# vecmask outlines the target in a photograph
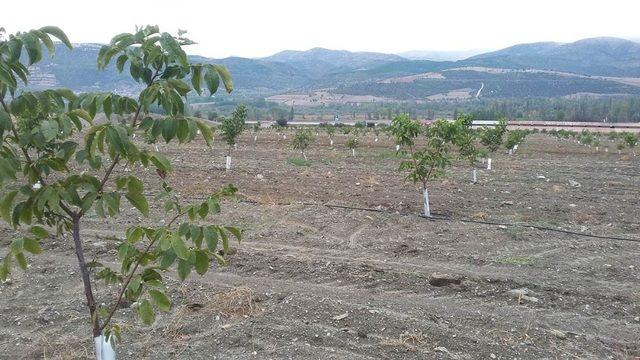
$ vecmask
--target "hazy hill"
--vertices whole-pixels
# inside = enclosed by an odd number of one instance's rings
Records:
[[[407,60],[397,55],[369,52],[353,52],[341,50],[332,50],[321,48],[315,48],[305,51],[298,51],[286,50],[260,60],[275,62],[286,63],[305,71],[312,77],[317,78],[340,69],[343,70],[357,70],[368,69],[386,63]]]
[[[413,50],[400,53],[397,54],[405,59],[414,60],[420,60],[443,61],[454,61],[461,60],[486,52],[481,50],[472,50],[450,51],[441,51],[419,50]]]
[[[192,56],[192,61],[221,63],[231,70],[237,93],[244,96],[261,97],[294,91],[321,89],[355,95],[371,95],[403,100],[423,99],[427,97],[463,89],[467,92],[467,98],[473,98],[484,84],[479,96],[490,97],[555,97],[585,93],[614,95],[639,93],[640,80],[617,79],[609,77],[640,77],[640,43],[614,38],[593,38],[566,44],[548,42],[518,45],[456,61],[409,60],[397,55],[365,52],[338,51],[316,48],[306,51],[284,51],[265,58],[255,59],[236,57],[221,59]],[[100,44],[77,44],[73,51],[57,45],[58,52],[53,59],[46,58],[36,67],[32,68],[31,87],[38,88],[53,86],[68,87],[75,91],[115,91],[125,94],[136,94],[141,86],[133,82],[126,75],[118,74],[112,66],[104,71],[97,71],[96,59]],[[548,70],[566,73],[554,73]]]
[[[520,68],[530,68],[563,71],[589,75],[622,76],[640,76],[640,44],[632,41],[616,38],[603,38],[586,39],[565,44],[547,42],[517,45],[497,51],[478,55],[468,58],[465,62],[481,65],[495,67]]]

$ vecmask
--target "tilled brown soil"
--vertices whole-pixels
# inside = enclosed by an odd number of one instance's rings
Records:
[[[177,147],[159,147],[170,152],[176,171],[168,179],[187,199],[197,199],[229,182],[240,187],[241,201],[226,203],[218,220],[245,228],[245,242],[235,246],[229,265],[180,283],[170,274],[172,311],[158,314],[156,323],[149,329],[138,324],[131,308],[120,311],[116,320],[124,326],[124,342],[118,345],[119,359],[187,359],[426,359],[538,359],[543,358],[632,359],[640,355],[640,243],[591,238],[519,226],[506,227],[459,222],[455,218],[529,224],[617,237],[640,238],[640,161],[627,154],[619,155],[611,143],[609,153],[539,135],[529,137],[514,156],[496,153],[492,171],[479,170],[479,184],[469,184],[470,167],[459,164],[429,187],[434,211],[450,220],[428,220],[418,217],[421,197],[416,187],[403,181],[392,144],[383,137],[376,143],[370,134],[354,157],[343,147],[344,136],[337,136],[335,148],[329,147],[326,136],[321,135],[308,154],[312,166],[294,166],[286,158],[297,156],[276,133],[260,133],[256,145],[251,134],[246,135],[233,155],[233,170],[225,173],[222,144],[211,150],[198,143]],[[32,258],[28,272],[15,271],[12,281],[0,285],[0,358],[91,358],[92,346],[80,279],[70,239],[60,238],[46,241],[43,254]],[[116,241],[128,225],[161,220],[158,212],[150,219],[143,219],[128,209],[114,222],[87,217],[82,234],[89,253],[107,262],[114,260]],[[444,273],[462,282],[437,287],[428,282],[433,273]],[[99,301],[108,303],[117,289],[98,283]],[[379,212],[326,207],[324,203],[379,209]],[[5,250],[13,233],[5,229],[0,245]],[[156,177],[149,174],[149,180],[157,185]]]

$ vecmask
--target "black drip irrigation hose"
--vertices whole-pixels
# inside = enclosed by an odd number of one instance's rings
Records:
[[[555,232],[582,237],[619,241],[623,241],[640,243],[640,239],[590,234],[567,230],[525,223],[509,223],[485,221],[460,218],[456,218],[438,215],[429,217],[422,215],[415,215],[418,217],[426,220],[435,221],[456,221],[464,223],[480,224],[493,226],[516,227],[526,227],[539,230]],[[333,204],[323,203],[316,203],[298,202],[296,203],[275,203],[272,205],[287,206],[293,205],[312,206],[321,206],[333,208],[382,213],[391,214],[396,214],[394,212],[376,208],[368,208]],[[250,200],[241,200],[240,202],[252,204],[260,204],[256,201]]]

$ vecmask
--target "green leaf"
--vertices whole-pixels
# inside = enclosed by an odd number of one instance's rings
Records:
[[[58,136],[59,128],[58,123],[54,121],[42,121],[40,125],[40,130],[45,139],[46,143],[52,140]]]
[[[132,290],[134,292],[138,292],[139,289],[142,282],[142,278],[140,275],[136,275],[136,276],[132,278],[131,282],[129,283],[128,288]]]
[[[182,67],[187,68],[189,66],[186,53],[182,49],[179,43],[168,33],[162,33],[159,41],[164,50],[165,50],[170,54],[175,57]]]
[[[212,95],[217,92],[217,90],[219,86],[220,79],[217,71],[214,69],[210,67],[207,71],[204,76],[204,80],[208,90],[209,90],[210,94]]]
[[[140,240],[144,234],[144,230],[142,228],[138,227],[135,227],[127,229],[127,240],[130,244],[134,244]]]
[[[196,272],[200,275],[204,275],[208,270],[210,265],[209,262],[209,258],[206,252],[201,250],[197,250],[195,253],[195,268]]]
[[[37,238],[42,239],[48,237],[49,235],[48,231],[43,228],[39,226],[33,226],[30,230],[32,234],[34,234]]]
[[[139,304],[137,308],[138,314],[143,323],[147,325],[151,325],[154,321],[154,312],[150,302],[146,299],[142,301]]]
[[[142,193],[143,189],[143,184],[141,180],[133,176],[132,175],[129,179],[127,186],[128,186],[128,192],[131,193]]]
[[[178,275],[181,280],[185,280],[188,276],[191,271],[192,266],[190,262],[186,260],[180,259],[178,263]]]
[[[227,68],[221,65],[213,65],[222,80],[225,87],[225,90],[230,94],[233,90],[233,84],[230,73],[229,72]]]
[[[181,143],[185,142],[188,138],[190,134],[188,121],[186,120],[180,120],[175,122],[177,122],[177,137],[180,143]]]
[[[216,230],[213,226],[206,226],[208,227],[203,227],[203,232],[204,238],[207,244],[207,247],[210,252],[215,253],[217,247],[218,239],[218,234]]]
[[[201,96],[201,92],[202,70],[202,65],[195,65],[191,67],[191,80],[193,88],[199,96],[200,94]]]
[[[162,121],[162,136],[166,143],[168,143],[176,136],[178,127],[178,123],[177,120],[171,119],[166,119]]]
[[[160,264],[160,268],[165,269],[169,268],[173,263],[177,257],[175,253],[172,249],[168,249],[164,254],[161,260]]]
[[[4,258],[3,262],[0,266],[0,280],[5,281],[11,272],[11,264],[13,256],[11,253],[8,253]]]
[[[165,311],[169,311],[171,307],[171,303],[167,296],[162,292],[157,290],[149,290],[149,293],[154,304],[161,310]]]
[[[3,220],[8,223],[10,224],[12,223],[11,218],[11,213],[13,202],[14,199],[17,194],[17,191],[12,191],[8,193],[0,200],[0,214]]]
[[[237,228],[233,227],[225,227],[225,229],[235,236],[238,242],[240,242],[242,238],[242,231]]]
[[[13,240],[11,243],[11,252],[15,255],[22,253],[24,248],[24,238],[20,238]]]
[[[62,42],[70,49],[72,49],[72,45],[65,33],[59,28],[55,26],[47,26],[40,28],[40,31],[51,35],[57,38]]]
[[[201,121],[196,121],[196,124],[202,135],[208,147],[212,146],[213,140],[213,132],[211,128],[205,123]]]
[[[18,253],[20,254],[14,254],[15,257],[20,267],[24,270],[26,270],[28,266],[27,263],[26,259],[23,253]]]
[[[171,165],[168,159],[163,155],[159,153],[155,153],[150,156],[150,158],[151,162],[160,170],[166,171],[170,171],[171,169]]]
[[[24,250],[25,250],[33,254],[40,254],[41,252],[41,248],[39,243],[37,240],[30,238],[25,238],[24,241]]]
[[[149,215],[149,208],[148,203],[146,198],[143,194],[139,193],[128,193],[124,195],[128,201],[146,217]]]
[[[174,234],[171,239],[171,244],[173,249],[176,254],[180,259],[185,260],[189,258],[189,251],[181,237],[176,234]]]

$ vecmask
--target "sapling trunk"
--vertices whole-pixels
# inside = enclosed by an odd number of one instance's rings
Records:
[[[94,340],[96,360],[115,360],[115,352],[110,342],[107,342],[105,336],[101,333],[97,309],[97,304],[93,292],[88,268],[87,267],[80,235],[80,217],[76,215],[72,217],[72,235],[76,254],[83,282],[84,290],[92,324],[92,333]]]
[[[74,216],[72,220],[72,234],[74,242],[75,251],[83,282],[85,295],[91,318],[93,330],[93,337],[101,336],[97,313],[97,304],[95,300],[90,279],[89,270],[86,265],[82,243],[80,237],[80,219],[78,216]]]

